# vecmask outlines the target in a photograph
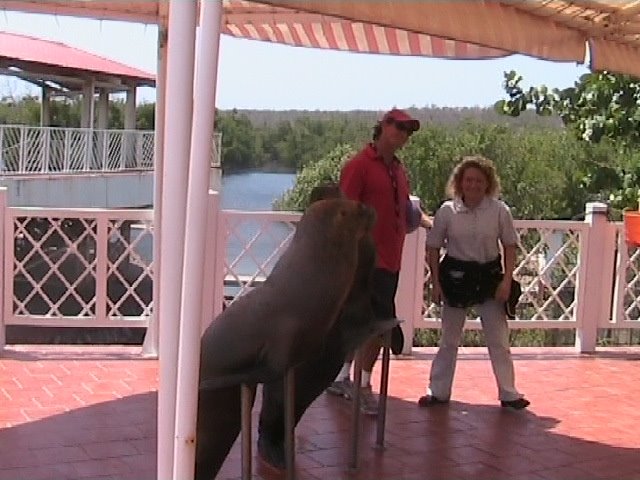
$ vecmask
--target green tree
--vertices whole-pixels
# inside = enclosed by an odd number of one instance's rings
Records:
[[[37,97],[31,96],[25,96],[19,99],[9,96],[5,96],[0,101],[0,124],[29,125],[34,126],[40,124],[40,103]]]
[[[222,165],[224,170],[245,170],[255,168],[259,166],[259,160],[256,149],[256,139],[255,130],[247,116],[234,111],[229,114],[219,114],[216,118],[216,130],[222,132]]]
[[[433,213],[446,197],[445,187],[452,169],[463,155],[480,154],[492,159],[495,163],[502,182],[502,197],[511,207],[516,218],[569,218],[582,214],[588,194],[583,185],[574,181],[575,176],[580,177],[581,166],[590,155],[576,139],[562,130],[543,128],[516,129],[503,125],[467,122],[454,128],[428,124],[412,137],[411,141],[400,153],[409,172],[413,192],[421,198],[425,208]]]
[[[140,130],[154,130],[155,126],[155,103],[142,103],[137,106],[136,119],[136,128]]]
[[[344,144],[337,146],[322,158],[316,162],[308,164],[298,175],[294,187],[286,192],[281,199],[277,200],[274,205],[274,209],[280,210],[297,211],[302,211],[308,203],[311,190],[316,186],[328,183],[338,182],[341,168],[345,161],[349,159],[356,151],[351,145]]]
[[[635,152],[640,144],[640,82],[635,78],[626,75],[603,72],[585,74],[571,87],[561,90],[542,86],[525,89],[521,85],[523,78],[515,72],[505,72],[503,86],[508,98],[497,101],[495,107],[498,112],[511,116],[517,116],[531,107],[540,115],[558,115],[576,137],[589,144],[607,143],[607,151],[618,150],[616,155],[602,157],[601,152],[595,151],[581,181],[592,194],[608,200],[616,210],[627,207],[637,209],[640,180],[640,158]]]

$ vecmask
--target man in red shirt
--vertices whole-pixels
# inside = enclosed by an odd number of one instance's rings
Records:
[[[375,315],[382,319],[396,318],[395,302],[405,234],[411,226],[407,224],[407,208],[410,190],[406,171],[394,152],[404,146],[411,135],[420,128],[419,122],[400,109],[392,109],[384,115],[374,128],[373,140],[344,165],[340,177],[340,187],[346,197],[359,201],[375,209],[377,217],[373,232],[376,249],[377,258],[373,281],[373,295],[372,302]],[[361,407],[364,414],[377,415],[378,409],[377,399],[372,393],[370,383],[371,372],[381,349],[381,339],[376,338],[362,346],[362,397]],[[328,388],[328,392],[350,398],[353,387],[350,380],[351,361],[347,361],[338,375],[335,382]],[[421,212],[420,225],[427,228],[431,226],[431,220]]]

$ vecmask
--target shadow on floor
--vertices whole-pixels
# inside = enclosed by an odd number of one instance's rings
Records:
[[[350,437],[351,405],[348,401],[323,394],[308,411],[298,428],[296,438],[297,454],[296,461],[299,479],[442,479],[608,479],[640,479],[640,450],[580,439],[553,431],[562,423],[561,419],[538,415],[532,411],[512,412],[493,405],[478,405],[456,402],[427,409],[419,409],[415,403],[393,397],[389,398],[385,451],[375,449],[375,420],[363,418],[359,464],[357,473],[349,473],[347,467]],[[35,421],[0,430],[0,479],[106,479],[139,480],[155,478],[157,394],[148,392],[72,410]],[[239,442],[237,441],[218,478],[240,478]],[[269,471],[255,458],[253,471],[261,478],[284,478]],[[585,414],[584,423],[589,424],[589,416]]]

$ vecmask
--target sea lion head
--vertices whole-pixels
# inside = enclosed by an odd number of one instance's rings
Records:
[[[314,187],[311,191],[309,197],[309,205],[321,200],[333,198],[345,198],[343,193],[340,189],[338,184],[334,183],[325,183]]]
[[[356,241],[371,230],[375,222],[375,210],[359,202],[342,198],[327,198],[313,203],[308,207],[298,227],[307,235],[313,235],[317,238],[326,238],[332,243],[342,243],[346,241]]]

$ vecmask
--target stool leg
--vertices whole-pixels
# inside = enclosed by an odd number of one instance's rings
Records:
[[[241,474],[242,480],[251,480],[252,476],[252,408],[253,392],[250,386],[242,383],[241,388]]]
[[[358,466],[358,455],[360,428],[360,401],[361,397],[360,393],[361,389],[362,367],[359,353],[356,353],[354,360],[354,379],[353,383],[354,389],[352,393],[352,412],[351,435],[351,444],[349,460],[349,469],[353,471],[357,470]]]
[[[285,391],[285,400],[284,404],[285,410],[285,454],[286,480],[295,480],[295,405],[295,376],[294,369],[290,368],[286,373],[284,385]]]
[[[386,416],[387,398],[389,377],[390,355],[391,331],[384,334],[383,354],[382,359],[381,376],[381,380],[379,396],[379,407],[377,419],[377,425],[376,446],[379,448],[384,448],[384,440]]]

